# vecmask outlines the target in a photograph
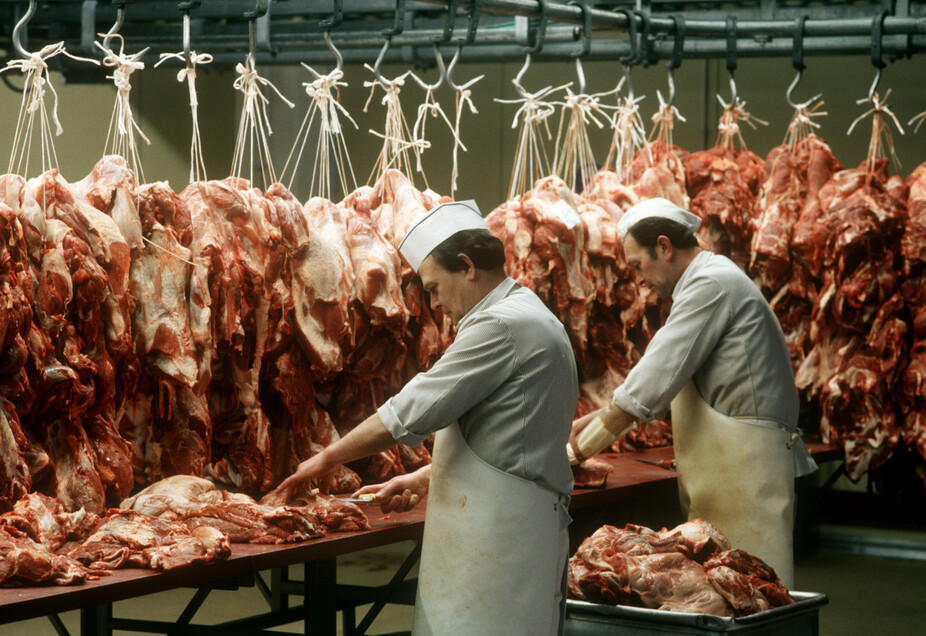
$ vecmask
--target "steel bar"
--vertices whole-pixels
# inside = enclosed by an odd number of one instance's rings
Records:
[[[871,34],[871,16],[846,18],[808,19],[805,26],[805,37]],[[737,31],[744,37],[762,37],[791,36],[794,24],[793,19],[772,19],[768,20],[743,20],[737,22]],[[483,11],[508,15],[539,18],[540,12],[537,0],[485,0],[482,4]],[[926,17],[887,16],[884,23],[884,35],[926,33]],[[725,19],[708,20],[688,17],[694,12],[682,12],[686,19],[686,35],[724,37],[727,31]],[[553,21],[581,25],[583,18],[582,8],[562,2],[549,2],[547,8],[548,18]],[[589,11],[593,27],[602,29],[623,30],[628,28],[627,18],[621,13],[594,8]],[[670,17],[653,14],[649,17],[651,32],[670,33],[675,26]],[[446,0],[421,0],[431,4],[447,5]],[[468,8],[470,2],[459,2],[460,8]],[[814,16],[812,8],[806,8],[806,15]],[[738,14],[733,9],[729,14]],[[798,9],[795,15],[802,15]]]

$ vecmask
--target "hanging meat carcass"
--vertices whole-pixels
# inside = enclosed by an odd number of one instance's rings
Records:
[[[901,435],[907,448],[917,451],[921,457],[926,458],[926,370],[926,164],[921,164],[907,177],[906,182],[909,192],[907,203],[908,217],[901,242],[901,254],[903,258],[903,281],[901,285],[901,293],[908,309],[911,327],[908,361],[901,373],[897,392],[901,411]]]
[[[803,215],[795,228],[794,253],[808,272],[809,289],[817,290],[813,302],[807,355],[796,372],[797,387],[820,400],[822,439],[839,443],[846,451],[846,473],[856,482],[870,469],[884,462],[892,453],[900,435],[893,400],[893,392],[907,326],[898,313],[903,306],[893,245],[898,245],[907,216],[906,198],[896,198],[897,186],[888,187],[887,161],[882,159],[836,173],[819,191],[819,208],[804,208],[813,218],[814,231],[798,236],[798,230],[805,221]]]
[[[259,379],[263,354],[268,340],[269,296],[265,287],[265,267],[272,258],[267,253],[271,245],[261,209],[254,209],[239,180],[230,178],[224,181],[199,182],[187,186],[180,196],[190,211],[194,234],[191,245],[192,259],[196,265],[193,284],[209,292],[204,307],[193,309],[194,340],[204,343],[204,350],[213,352],[208,371],[210,408],[212,423],[213,455],[210,470],[221,480],[247,488],[269,488],[272,480],[269,422],[259,402]]]
[[[135,351],[142,362],[144,374],[123,410],[119,425],[122,435],[133,442],[135,454],[136,482],[145,483],[176,473],[201,475],[211,457],[212,426],[206,393],[210,376],[207,370],[213,353],[195,338],[192,323],[194,310],[204,304],[203,290],[194,286],[194,269],[190,247],[193,237],[189,209],[164,181],[138,187],[136,197],[144,242],[133,262],[131,273],[133,294],[137,300],[134,323]]]
[[[820,213],[820,191],[833,175],[843,169],[826,143],[818,136],[810,134],[787,142],[771,151],[766,161],[765,177],[757,204],[759,215],[756,232],[753,238],[750,271],[766,295],[782,326],[795,370],[799,368],[809,348],[812,306],[818,294],[813,275],[800,255],[808,239],[816,229],[816,221]]]

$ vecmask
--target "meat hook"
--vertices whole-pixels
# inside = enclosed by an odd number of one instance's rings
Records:
[[[667,105],[670,106],[674,104],[675,95],[674,70],[680,67],[684,49],[685,27],[685,22],[683,17],[679,15],[670,16],[674,24],[674,35],[673,52],[672,57],[666,65],[668,72],[668,77],[669,91]]]
[[[335,57],[336,63],[336,67],[330,73],[335,73],[341,71],[343,67],[343,57],[330,39],[330,31],[328,28],[324,28],[323,34],[326,45]],[[323,75],[319,73],[304,63],[301,65],[308,70],[316,79],[322,79]]]
[[[110,42],[113,36],[116,35],[123,25],[125,12],[125,0],[114,0],[113,4],[115,4],[117,8],[117,15],[115,24],[111,28],[104,37],[102,47],[108,51],[111,51]]]
[[[26,58],[30,58],[30,53],[26,51],[21,42],[21,35],[24,28],[34,15],[36,10],[36,0],[30,0],[28,9],[26,13],[17,23],[14,28],[12,35],[12,40],[14,47],[21,57]]]
[[[452,36],[455,22],[457,7],[457,0],[448,0],[448,11],[446,21],[441,35],[434,38],[434,43],[439,44],[449,42]]]
[[[190,11],[200,6],[202,0],[181,0],[178,4],[179,9],[183,15],[183,46],[184,58],[188,67],[192,65],[192,56],[190,30],[191,24]]]
[[[406,0],[396,0],[396,6],[394,18],[394,23],[392,28],[383,30],[382,34],[386,36],[387,40],[393,36],[401,34],[404,29],[405,13]]]
[[[579,87],[578,94],[585,94],[586,90],[586,80],[582,64],[581,59],[589,54],[591,46],[591,31],[592,29],[590,8],[585,3],[574,0],[570,0],[568,4],[578,6],[582,13],[583,25],[580,29],[576,28],[577,36],[581,37],[582,43],[580,49],[572,54],[576,62],[576,69],[579,80]]]
[[[453,71],[459,59],[464,41],[460,40],[457,43],[456,51],[449,65],[447,66],[445,80],[448,86],[453,90],[457,92],[462,92],[466,90],[484,77],[484,74],[476,77],[459,86],[455,84],[452,78]]]
[[[329,18],[319,23],[320,28],[326,31],[330,29],[338,27],[343,22],[343,0],[333,0],[332,16]],[[339,57],[341,55],[335,54]]]
[[[868,101],[873,107],[875,104],[874,95],[881,78],[882,71],[886,65],[882,58],[882,37],[884,24],[884,20],[888,13],[887,11],[882,11],[873,18],[872,27],[871,58],[872,65],[876,68],[876,74],[868,94]]]
[[[816,95],[805,103],[797,104],[793,101],[793,90],[802,78],[802,73],[806,66],[803,62],[803,47],[804,25],[808,16],[801,16],[795,19],[795,28],[793,40],[792,64],[796,71],[796,75],[789,86],[786,92],[786,100],[789,106],[794,109],[798,109],[805,108],[820,98],[821,94]]]
[[[737,99],[737,90],[734,77],[734,73],[737,67],[736,51],[737,45],[737,21],[735,16],[729,15],[726,20],[727,28],[727,46],[726,65],[729,75],[729,80],[732,96],[731,101],[731,105],[736,103]]]
[[[622,84],[626,84],[628,93],[628,100],[634,101],[634,93],[630,73],[631,66],[639,61],[639,54],[637,46],[637,40],[636,19],[634,13],[628,9],[616,9],[616,12],[623,14],[627,20],[628,30],[628,34],[629,54],[619,58],[622,65],[623,73],[622,77],[618,85],[618,91]]]
[[[528,41],[528,46],[523,49],[528,56],[527,64],[529,65],[531,55],[535,55],[540,53],[543,47],[548,16],[548,0],[538,0],[540,11],[540,17],[535,34],[534,43],[530,45],[530,35],[529,28],[527,37]]]
[[[471,44],[475,39],[478,24],[481,14],[481,10],[482,0],[472,0],[469,16],[469,22],[465,38],[457,40],[458,47],[461,44]]]
[[[436,83],[431,86],[422,80],[413,72],[408,75],[425,91],[432,91],[438,88],[444,81],[447,75],[446,69],[437,43],[436,42],[432,44],[436,62],[440,72],[440,74]]]
[[[256,54],[256,23],[257,19],[263,17],[266,13],[269,7],[269,0],[257,0],[255,8],[244,13],[244,17],[249,21],[249,58],[253,65]]]
[[[319,27],[323,30],[323,34],[325,43],[330,52],[334,55],[336,62],[336,68],[330,73],[336,73],[342,70],[343,66],[343,57],[334,45],[330,37],[330,29],[337,27],[343,22],[343,5],[342,0],[334,0],[333,5],[333,12],[331,17],[319,23]],[[302,65],[319,81],[323,76],[307,65]]]
[[[445,80],[450,88],[457,92],[463,92],[484,77],[484,74],[477,77],[459,86],[454,82],[452,77],[453,71],[460,57],[463,45],[472,43],[475,39],[481,12],[481,8],[482,0],[473,0],[470,7],[469,20],[465,37],[456,40],[456,50],[450,63],[447,67]]]

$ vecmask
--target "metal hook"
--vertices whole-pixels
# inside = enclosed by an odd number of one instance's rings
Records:
[[[737,67],[736,48],[737,50],[737,21],[735,16],[729,15],[726,20],[727,30],[727,48],[726,65],[729,75],[729,79],[732,96],[731,105],[737,101],[737,91],[734,77],[734,73]]]
[[[319,23],[320,28],[326,31],[330,29],[338,27],[343,22],[343,0],[333,0],[332,16],[329,18]],[[336,56],[341,56],[337,52]]]
[[[795,27],[793,39],[793,43],[794,49],[792,55],[792,64],[796,71],[796,75],[789,86],[786,92],[786,101],[791,108],[796,109],[805,108],[820,98],[821,94],[816,95],[805,103],[799,104],[795,103],[792,96],[793,91],[802,78],[802,72],[807,68],[803,62],[803,48],[804,26],[808,16],[801,16],[795,19]]]
[[[667,105],[673,105],[675,97],[674,70],[680,67],[684,50],[685,28],[685,22],[683,16],[671,16],[674,24],[674,38],[672,58],[666,65],[668,72],[668,77],[669,91]]]
[[[472,0],[469,16],[469,22],[465,38],[457,41],[459,48],[459,44],[471,44],[475,38],[479,20],[481,15],[481,10],[482,0]]]
[[[638,61],[638,54],[636,42],[636,22],[634,14],[631,10],[622,8],[615,11],[624,15],[628,24],[628,42],[630,51],[629,55],[619,58],[622,65],[627,66],[634,64]]]
[[[441,36],[435,36],[433,41],[438,44],[449,42],[452,36],[455,22],[457,7],[457,0],[448,0],[448,12],[445,24]]]
[[[108,51],[111,51],[110,42],[113,36],[116,35],[121,28],[124,22],[125,6],[124,0],[114,0],[113,4],[117,5],[117,11],[116,22],[106,34],[104,37],[102,46]]]
[[[642,63],[644,68],[648,67],[651,61],[651,54],[649,36],[651,22],[649,14],[643,11],[634,9],[633,14],[639,18],[641,22],[641,29],[639,37],[639,45],[637,51],[637,63]]]
[[[264,16],[269,8],[269,0],[257,0],[255,8],[244,13],[244,18],[249,21],[249,58],[253,65],[256,54],[256,20]]]
[[[391,44],[391,36],[386,36],[384,45],[379,54],[374,64],[372,71],[377,81],[378,81],[383,85],[389,84],[380,74],[380,66]]]
[[[578,94],[585,94],[586,90],[586,80],[581,59],[589,54],[591,46],[591,31],[592,29],[590,8],[585,3],[574,0],[570,0],[568,4],[578,6],[582,13],[583,26],[578,34],[581,38],[582,42],[580,49],[571,55],[575,59],[577,75],[579,79]]]
[[[439,50],[438,43],[436,42],[432,43],[435,57],[440,73],[439,77],[436,83],[432,85],[427,84],[414,73],[410,73],[410,75],[415,82],[425,91],[432,91],[438,88],[444,81],[447,75],[446,69],[441,55]]]
[[[396,0],[396,5],[393,28],[385,29],[381,33],[388,38],[401,34],[404,29],[405,15],[405,10],[406,0]]]
[[[334,70],[335,72],[341,70],[343,66],[343,57],[338,50],[331,41],[329,29],[326,28],[324,31],[324,39],[327,46],[332,53],[335,57],[336,61],[336,67]]]
[[[452,74],[460,56],[463,44],[463,41],[459,40],[458,39],[456,51],[449,65],[447,66],[445,79],[449,87],[456,92],[462,92],[483,78],[484,74],[476,77],[459,86],[455,84],[452,78]]]
[[[12,35],[12,39],[14,47],[21,57],[26,58],[30,58],[30,53],[21,45],[21,32],[34,15],[36,10],[36,0],[30,0],[27,12],[17,23],[14,28]]]
[[[527,52],[524,64],[516,76],[514,83],[516,90],[522,98],[527,99],[531,97],[523,87],[522,83],[522,79],[531,64],[531,53]]]
[[[530,34],[528,29],[528,46],[522,50],[528,55],[528,66],[529,64],[530,55],[535,54],[539,54],[543,48],[547,21],[548,17],[548,0],[538,0],[540,8],[540,16],[535,35],[534,45],[530,45]]]
[[[191,24],[190,11],[200,6],[202,0],[183,0],[178,3],[178,7],[183,15],[183,49],[185,62],[189,67],[192,63],[192,57],[190,32]]]
[[[887,11],[882,11],[873,18],[872,29],[871,56],[872,65],[877,69],[875,78],[870,88],[868,96],[868,101],[874,106],[874,93],[880,81],[882,70],[886,65],[882,58],[882,39],[884,20],[888,13]]]

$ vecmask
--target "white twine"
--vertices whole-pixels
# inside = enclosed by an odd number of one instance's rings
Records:
[[[663,97],[660,91],[657,90],[657,98],[659,102],[659,107],[652,117],[654,125],[649,138],[650,142],[655,139],[665,145],[666,150],[673,148],[673,138],[674,124],[676,119],[683,122],[687,121],[673,104],[667,103]]]
[[[290,190],[302,158],[315,118],[319,117],[319,129],[310,189],[310,196],[319,196],[332,200],[332,171],[337,173],[342,191],[345,195],[356,187],[356,180],[344,139],[340,118],[341,114],[357,129],[357,125],[348,112],[335,98],[341,87],[347,87],[346,82],[342,82],[343,72],[337,69],[326,75],[318,75],[307,64],[302,65],[311,73],[315,73],[317,79],[303,84],[306,93],[310,100],[310,104],[282,173],[287,174],[292,161],[292,172],[289,182]],[[349,185],[345,165],[349,171],[351,179]],[[319,185],[316,191],[316,179]]]
[[[201,64],[207,64],[213,62],[213,57],[209,54],[200,54],[193,51],[188,56],[184,53],[162,53],[156,67],[168,59],[179,59],[187,65],[177,73],[177,81],[182,83],[187,81],[192,120],[192,136],[190,154],[190,183],[207,180],[198,119],[198,98],[195,84],[196,78],[196,65]]]
[[[113,68],[113,74],[106,77],[113,80],[118,91],[109,128],[104,146],[108,153],[124,156],[131,162],[131,167],[140,178],[141,182],[145,182],[134,134],[136,131],[149,146],[151,141],[146,137],[134,118],[130,102],[131,81],[130,77],[133,72],[144,69],[145,65],[140,60],[148,50],[147,48],[131,56],[124,54],[124,39],[115,33],[113,37],[118,37],[121,43],[119,54],[95,41],[95,45],[104,52],[103,66]],[[108,145],[112,138],[112,148]],[[105,33],[98,36],[105,37]]]
[[[638,105],[645,97],[618,97],[618,104],[614,119],[614,131],[611,145],[605,164],[613,169],[617,175],[620,183],[625,183],[629,177],[628,172],[634,156],[638,150],[643,149],[647,154],[647,161],[652,163],[652,157],[649,148],[646,143],[645,129]]]
[[[455,141],[455,146],[460,142],[457,131],[451,123],[441,107],[434,97],[433,92],[433,88],[429,86],[426,91],[425,101],[417,108],[417,117],[412,132],[412,137],[416,142],[421,141],[427,144],[424,148],[430,147],[431,143],[426,141],[425,132],[426,123],[428,115],[435,118],[439,117],[444,121]],[[417,159],[416,170],[424,176],[423,167],[421,161],[421,154],[420,152],[415,154]]]
[[[723,108],[718,127],[717,145],[727,148],[734,148],[734,140],[738,140],[740,148],[744,150],[747,148],[741,133],[739,122],[746,122],[751,128],[756,129],[755,122],[767,126],[767,122],[756,117],[745,110],[746,102],[736,97],[728,105],[720,95],[716,96]]]
[[[870,115],[872,116],[872,126],[866,163],[868,170],[873,171],[876,161],[889,155],[898,173],[901,166],[901,164],[895,152],[892,133],[886,120],[891,119],[902,136],[904,131],[896,117],[887,105],[887,100],[891,92],[890,88],[881,99],[876,91],[870,99],[866,97],[856,101],[857,104],[871,103],[872,107],[853,121],[847,133],[848,136],[858,123]]]
[[[567,87],[569,83],[556,87],[546,87],[534,93],[527,93],[516,79],[512,81],[522,98],[511,100],[495,99],[496,103],[509,104],[521,104],[513,116],[512,128],[517,128],[520,124],[519,139],[509,187],[508,199],[511,200],[524,194],[535,181],[550,172],[550,164],[542,138],[545,129],[548,141],[552,138],[549,127],[548,118],[556,112],[554,104],[543,100],[543,98]]]
[[[77,61],[87,62],[98,65],[98,61],[72,55],[65,50],[63,41],[45,46],[40,51],[31,53],[26,58],[9,60],[4,68],[0,69],[0,73],[13,69],[21,71],[25,76],[23,96],[17,124],[8,172],[13,173],[15,167],[17,173],[27,172],[34,130],[34,119],[37,113],[39,118],[42,173],[48,169],[47,161],[50,156],[55,167],[58,163],[50,128],[50,123],[45,105],[46,85],[53,97],[51,122],[55,124],[55,136],[62,134],[63,130],[58,117],[58,97],[53,84],[46,79],[48,69],[47,60],[61,54]],[[19,154],[18,163],[15,157]]]
[[[269,86],[286,105],[293,109],[295,105],[284,97],[271,82],[257,73],[252,56],[249,54],[244,64],[240,63],[235,66],[239,75],[233,86],[244,94],[244,102],[236,141],[235,154],[231,175],[240,178],[243,166],[245,154],[249,153],[249,182],[253,184],[254,161],[258,162],[265,188],[277,180],[273,168],[268,139],[272,132],[267,111],[268,100],[261,90],[261,86]]]
[[[606,111],[617,107],[600,104],[600,98],[615,93],[619,89],[596,94],[573,93],[570,88],[566,86],[566,99],[561,104],[561,115],[557,133],[556,152],[554,156],[554,173],[577,191],[585,191],[597,169],[587,126],[593,124],[600,129],[607,124],[614,126],[613,118]]]
[[[428,141],[416,139],[409,127],[402,110],[399,95],[409,71],[392,80],[387,80],[378,75],[375,69],[367,64],[365,68],[377,75],[376,80],[364,82],[364,86],[370,88],[370,94],[364,108],[366,113],[377,86],[383,87],[385,94],[380,102],[386,107],[386,116],[383,134],[369,130],[372,134],[385,140],[367,183],[377,182],[387,169],[394,166],[409,177],[413,175],[407,152],[411,151],[414,155],[416,167],[420,165],[420,153],[431,146]],[[422,178],[427,189],[426,177],[422,172]]]
[[[451,191],[450,195],[452,199],[457,188],[458,168],[458,149],[462,148],[464,152],[468,151],[461,139],[460,134],[460,124],[463,104],[467,105],[471,114],[479,114],[471,99],[472,92],[468,89],[458,90],[456,95],[455,116],[455,124],[453,130],[454,143],[453,152],[453,163],[451,179]]]
[[[818,112],[818,109],[824,105],[822,100],[811,106],[812,101],[797,105],[787,130],[785,140],[786,145],[793,151],[798,141],[809,136],[813,132],[812,128],[820,128],[820,124],[812,120],[813,117],[826,116],[828,112]]]

